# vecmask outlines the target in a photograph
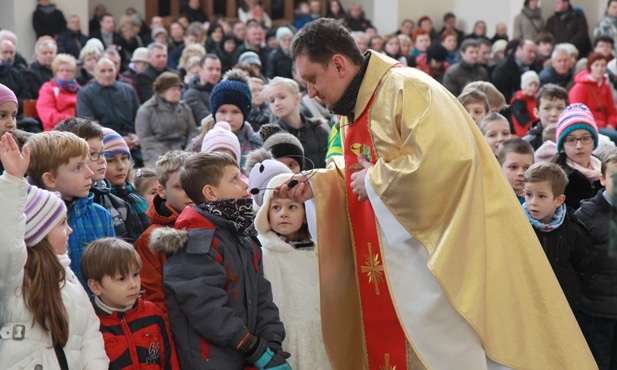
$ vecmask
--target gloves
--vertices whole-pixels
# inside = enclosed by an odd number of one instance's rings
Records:
[[[289,357],[289,354],[282,351],[280,344],[273,342],[267,344],[264,340],[251,334],[244,342],[239,349],[241,353],[245,356],[248,362],[253,364],[260,370],[268,369],[269,370],[291,370],[291,368],[285,359]]]
[[[253,364],[260,370],[265,370],[263,369],[272,370],[292,370],[290,366],[286,361],[284,357],[280,354],[274,353],[270,348],[266,348],[265,353]]]

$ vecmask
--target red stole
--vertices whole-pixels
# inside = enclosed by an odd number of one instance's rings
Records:
[[[403,370],[408,368],[406,338],[396,313],[387,283],[383,262],[383,258],[374,211],[369,201],[359,202],[357,198],[350,187],[351,175],[364,168],[358,162],[358,155],[363,153],[373,165],[377,158],[369,132],[368,118],[373,102],[372,97],[366,108],[353,124],[349,125],[345,134],[343,149],[346,167],[347,202],[354,247],[356,275],[360,296],[363,327],[364,342],[368,356],[368,370]]]

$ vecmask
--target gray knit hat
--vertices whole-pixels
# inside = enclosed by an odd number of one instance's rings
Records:
[[[275,159],[286,157],[295,159],[300,165],[302,170],[305,166],[304,153],[304,149],[300,141],[294,136],[286,132],[272,134],[264,143],[263,148],[271,152]]]

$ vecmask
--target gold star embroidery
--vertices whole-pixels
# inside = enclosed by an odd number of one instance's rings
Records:
[[[376,295],[380,295],[379,287],[379,283],[384,282],[383,271],[384,271],[384,267],[379,260],[379,254],[372,254],[372,247],[371,243],[368,243],[369,254],[365,255],[366,265],[361,267],[361,272],[366,273],[368,277],[369,283],[373,283],[375,287],[375,291]]]
[[[390,362],[389,364],[390,359],[390,355],[388,354],[386,354],[385,357],[385,365],[378,368],[381,370],[396,370],[396,366],[390,366]]]

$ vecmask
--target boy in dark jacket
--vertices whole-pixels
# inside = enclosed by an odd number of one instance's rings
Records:
[[[202,153],[193,154],[186,160],[180,174],[180,183],[185,192],[197,206],[185,209],[178,218],[175,225],[176,230],[161,228],[154,231],[151,242],[153,250],[170,254],[164,266],[163,279],[170,323],[176,342],[182,369],[241,369],[248,366],[254,366],[259,369],[291,370],[285,359],[289,356],[280,349],[286,333],[273,300],[270,283],[264,278],[260,248],[254,236],[252,200],[249,196],[248,186],[242,179],[237,162],[226,153]]]
[[[152,303],[139,298],[141,259],[131,244],[116,238],[103,238],[90,243],[81,258],[82,274],[94,296],[92,300],[95,311],[101,322],[100,330],[103,335],[106,353],[110,360],[110,369],[161,369],[176,370],[180,369],[175,351],[174,344],[167,321],[161,310]]]
[[[569,103],[568,94],[564,88],[554,84],[546,84],[539,89],[536,95],[536,106],[534,110],[534,115],[540,119],[530,124],[528,134],[522,138],[529,142],[536,151],[543,144],[542,135],[543,129],[551,124],[557,124],[560,115]]]
[[[611,197],[614,187],[613,173],[617,168],[617,148],[604,153],[602,157],[601,174],[601,182],[607,189],[599,192],[593,198],[583,201],[576,214],[589,230],[593,242],[592,257],[592,266],[582,283],[580,304],[578,318],[581,329],[587,341],[593,355],[600,369],[610,369],[617,360],[617,258],[609,254],[610,222],[612,202]]]
[[[568,181],[566,174],[557,164],[549,163],[539,163],[530,167],[525,174],[525,201],[523,208],[546,254],[556,276],[572,309],[576,314],[579,304],[580,296],[581,276],[590,268],[591,262],[590,252],[591,246],[591,238],[586,228],[573,213],[569,213],[564,203],[565,199],[564,191]]]

